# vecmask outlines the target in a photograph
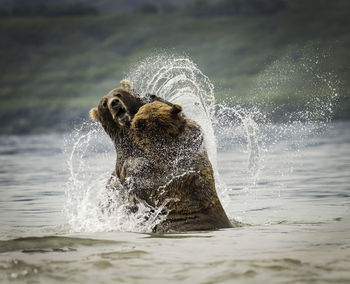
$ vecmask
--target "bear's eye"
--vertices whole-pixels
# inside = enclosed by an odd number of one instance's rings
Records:
[[[104,100],[103,105],[104,108],[108,107],[107,106],[107,100]]]
[[[115,97],[121,98],[121,94],[118,93],[114,95],[117,96]]]

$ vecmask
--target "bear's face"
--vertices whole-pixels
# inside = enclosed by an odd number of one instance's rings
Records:
[[[177,137],[183,130],[185,123],[185,118],[181,115],[182,107],[176,104],[170,106],[162,102],[156,101],[155,102],[147,104],[141,107],[132,120],[131,127],[135,143],[142,149],[149,153],[151,148],[160,148],[163,146],[169,146],[177,141]]]
[[[133,117],[137,112],[143,103],[139,97],[131,93],[128,89],[124,88],[116,88],[109,92],[106,96],[102,97],[97,108],[90,109],[90,117],[94,120],[100,122],[104,128],[111,136],[114,132],[124,128],[130,127],[130,124]]]

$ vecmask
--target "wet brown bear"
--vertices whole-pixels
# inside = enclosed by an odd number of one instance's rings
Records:
[[[90,117],[94,120],[100,122],[103,128],[113,141],[117,155],[116,166],[115,170],[113,174],[119,178],[123,164],[129,157],[137,157],[142,154],[135,145],[133,140],[130,135],[130,124],[133,117],[138,111],[141,106],[147,103],[157,100],[163,100],[153,95],[147,95],[142,99],[131,86],[131,83],[127,80],[121,80],[121,87],[112,90],[106,95],[100,99],[98,106],[90,110]]]
[[[182,115],[182,107],[176,104],[171,106],[157,101],[141,107],[132,120],[131,127],[135,144],[144,154],[135,168],[135,163],[125,163],[122,176],[131,177],[130,181],[137,197],[145,201],[154,208],[162,204],[166,204],[167,212],[167,218],[152,230],[159,232],[199,230],[209,230],[232,227],[232,225],[227,217],[216,193],[215,184],[212,167],[204,148],[202,132],[198,124]]]
[[[159,232],[194,230],[205,230],[232,227],[225,214],[216,193],[211,165],[202,146],[203,139],[201,130],[196,123],[183,117],[181,113],[181,106],[173,105],[154,95],[147,95],[142,98],[131,88],[130,82],[122,80],[122,87],[111,91],[101,99],[97,108],[93,108],[90,112],[92,119],[99,121],[114,143],[117,155],[116,168],[107,184],[105,195],[101,200],[100,204],[102,212],[113,214],[116,202],[125,202],[125,207],[131,214],[139,211],[139,206],[148,208],[149,216],[144,216],[144,222],[153,224],[151,230]],[[153,104],[147,104],[154,101],[161,101]],[[156,221],[149,223],[149,218]],[[137,113],[137,119],[133,119]],[[157,221],[157,216],[161,222]]]
[[[115,203],[121,203],[125,204],[125,208],[131,213],[137,212],[140,201],[137,200],[129,181],[131,178],[126,179],[126,176],[137,176],[132,173],[144,168],[147,161],[144,157],[144,153],[135,144],[130,129],[132,119],[142,105],[158,100],[170,104],[157,96],[148,94],[141,98],[133,88],[132,90],[131,83],[127,80],[122,80],[120,88],[113,89],[106,95],[100,99],[98,106],[90,110],[90,117],[94,120],[99,122],[112,140],[117,154],[115,169],[107,183],[106,190],[100,197],[99,204],[101,210],[102,216],[106,214],[111,215],[119,207]],[[151,207],[149,210],[152,211]]]

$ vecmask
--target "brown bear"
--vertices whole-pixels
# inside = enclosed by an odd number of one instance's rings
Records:
[[[102,214],[111,213],[116,209],[115,202],[124,202],[132,213],[138,210],[137,203],[139,203],[125,185],[127,182],[126,175],[133,176],[133,171],[141,167],[145,168],[147,159],[143,158],[144,154],[135,144],[130,129],[132,119],[142,105],[155,101],[161,101],[167,104],[172,105],[172,104],[154,95],[147,94],[142,98],[132,87],[130,81],[126,80],[121,80],[121,87],[112,90],[106,95],[100,99],[98,106],[90,110],[90,117],[94,120],[100,123],[113,142],[117,156],[115,169],[107,183],[106,190],[100,199],[99,205]]]
[[[147,103],[155,101],[164,101],[164,100],[154,95],[147,94],[145,97],[141,98],[132,87],[130,81],[126,80],[121,80],[121,87],[111,90],[108,94],[101,98],[98,106],[90,110],[90,117],[94,120],[100,122],[105,131],[113,141],[117,155],[116,167],[113,174],[119,178],[123,164],[129,157],[138,157],[141,153],[135,145],[133,140],[130,135],[130,123],[133,117],[138,111],[141,106]]]
[[[113,141],[117,155],[116,167],[107,184],[105,195],[100,202],[102,214],[111,213],[116,209],[114,202],[125,202],[125,208],[132,214],[138,211],[140,207],[148,207],[149,216],[144,216],[145,223],[150,219],[159,219],[151,229],[155,232],[184,231],[193,230],[207,230],[232,227],[223,209],[216,193],[212,167],[203,146],[203,138],[201,129],[195,122],[184,117],[181,106],[172,104],[154,95],[147,95],[141,98],[132,87],[129,81],[124,80],[121,87],[111,91],[105,96],[101,98],[97,108],[93,108],[90,112],[91,118],[99,122]]]
[[[130,183],[133,192],[137,197],[153,207],[157,207],[160,204],[166,204],[166,219],[154,227],[152,231],[159,232],[203,230],[209,230],[233,227],[226,215],[216,192],[212,167],[204,147],[202,131],[198,124],[184,116],[180,105],[170,105],[156,101],[141,107],[132,120],[131,129],[134,143],[144,153],[136,164],[132,161],[125,163],[121,177],[129,182],[124,185],[130,188]]]

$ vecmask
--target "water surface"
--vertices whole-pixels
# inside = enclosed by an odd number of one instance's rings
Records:
[[[249,170],[249,151],[238,142],[224,145],[224,138],[218,137],[218,166],[221,182],[227,186],[218,188],[221,199],[230,218],[243,222],[244,227],[208,232],[196,232],[163,235],[98,228],[88,231],[94,225],[75,227],[67,212],[67,199],[65,195],[71,176],[69,154],[67,150],[67,134],[16,136],[0,136],[0,281],[4,283],[97,283],[113,283],[117,282],[138,283],[172,283],[180,281],[186,283],[230,283],[234,281],[245,283],[269,282],[288,283],[350,283],[350,122],[330,124],[321,134],[304,137],[300,143],[300,133],[283,138],[267,147],[260,153],[258,172],[254,174]],[[87,162],[86,177],[95,178],[92,173],[98,172],[97,177],[101,177],[101,186],[113,167],[115,157],[111,146],[106,137],[99,137],[106,142],[78,157]]]

